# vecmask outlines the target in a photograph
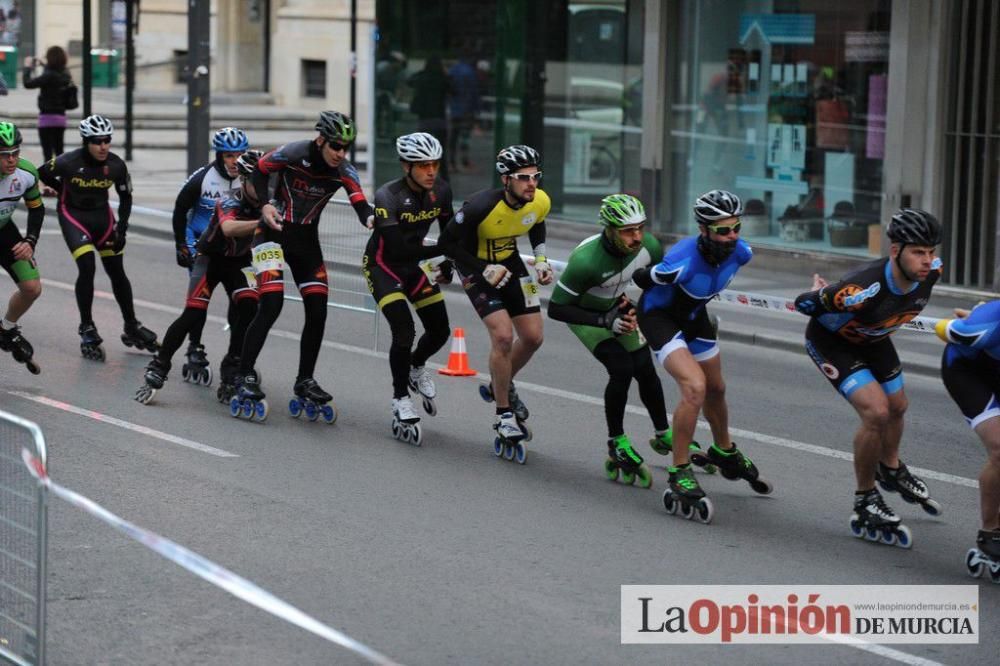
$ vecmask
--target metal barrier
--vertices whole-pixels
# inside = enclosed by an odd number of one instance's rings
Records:
[[[47,495],[44,488],[29,472],[22,460],[22,449],[26,449],[35,457],[44,462],[47,458],[43,434],[36,424],[0,410],[0,662],[7,662],[21,666],[42,666],[45,661],[45,619],[47,540]]]

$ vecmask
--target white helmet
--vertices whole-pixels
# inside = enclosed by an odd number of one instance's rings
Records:
[[[429,133],[418,132],[400,136],[396,141],[396,149],[400,160],[411,162],[423,162],[441,160],[443,150],[439,140]]]
[[[94,114],[87,117],[80,121],[79,126],[80,133],[83,138],[106,136],[110,137],[113,133],[113,124],[109,119],[103,116]]]

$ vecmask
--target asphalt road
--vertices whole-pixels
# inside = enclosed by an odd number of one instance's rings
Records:
[[[149,357],[120,345],[121,319],[100,269],[94,314],[108,353],[105,364],[84,360],[78,351],[72,265],[61,239],[49,226],[38,248],[46,292],[22,323],[44,372],[34,377],[6,356],[0,358],[0,406],[42,425],[48,442],[52,477],[138,524],[169,537],[261,585],[318,618],[406,664],[718,663],[821,664],[896,663],[910,655],[945,663],[992,662],[1000,651],[1000,587],[966,577],[963,560],[978,525],[978,494],[972,486],[985,454],[936,378],[908,374],[909,413],[903,451],[908,464],[961,478],[928,481],[946,514],[936,519],[890,496],[915,535],[911,551],[853,540],[846,529],[854,483],[847,454],[856,420],[804,354],[723,341],[733,436],[776,486],[773,496],[755,496],[745,483],[701,476],[717,512],[709,526],[666,515],[660,498],[666,482],[665,461],[645,446],[652,424],[633,407],[625,426],[655,470],[653,490],[622,486],[604,479],[603,371],[562,324],[546,322],[546,344],[518,380],[535,431],[525,467],[492,456],[492,407],[479,399],[476,379],[439,379],[438,417],[424,419],[425,446],[411,447],[391,438],[386,326],[381,325],[376,352],[372,315],[332,310],[316,379],[334,395],[341,414],[335,426],[292,420],[285,411],[297,363],[301,306],[288,303],[259,360],[273,412],[265,425],[233,420],[210,389],[181,382],[179,354],[169,382],[148,407],[131,400]],[[53,501],[50,514],[48,646],[51,664],[355,664],[349,653],[236,600],[65,504]],[[619,639],[620,584],[979,584],[983,641],[975,646],[903,645],[889,658],[847,646],[622,646]],[[141,320],[161,335],[182,307],[187,274],[174,265],[172,243],[131,233],[126,260]],[[473,367],[486,370],[487,337],[461,292],[449,290],[447,300],[453,326],[464,326]],[[723,316],[728,325],[769,328],[794,337],[804,321],[732,311]],[[214,368],[222,356],[224,303],[218,298],[204,337]],[[167,441],[158,432],[236,454],[225,458]],[[66,405],[116,417],[151,434],[67,411]],[[670,405],[677,390],[664,383]],[[447,347],[433,360],[445,362]]]

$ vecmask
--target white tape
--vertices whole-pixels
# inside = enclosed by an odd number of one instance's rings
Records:
[[[22,447],[22,458],[30,473],[50,492],[72,505],[99,519],[129,537],[137,541],[167,559],[238,598],[267,612],[331,642],[342,646],[374,664],[395,666],[399,663],[321,622],[249,581],[177,543],[134,524],[114,514],[90,499],[58,484],[51,480],[43,463],[26,449]]]

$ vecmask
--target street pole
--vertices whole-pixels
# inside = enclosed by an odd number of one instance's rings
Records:
[[[187,118],[188,122],[187,147],[187,161],[188,173],[193,172],[205,163],[210,130],[210,77],[209,73],[210,59],[210,0],[188,0],[189,9],[188,20],[188,64],[187,68],[188,100]]]
[[[135,20],[135,5],[138,0],[126,0],[126,34],[125,119],[126,132],[125,147],[125,161],[132,161],[133,140],[135,69],[134,36]]]
[[[83,113],[84,117],[92,115],[92,83],[91,50],[92,46],[91,39],[91,4],[88,0],[84,0],[83,5],[82,63]]]
[[[350,79],[349,86],[350,96],[350,106],[349,115],[357,127],[356,100],[357,47],[357,0],[351,0],[350,23]],[[351,142],[350,155],[350,161],[355,164],[356,158],[356,147],[357,141]]]

